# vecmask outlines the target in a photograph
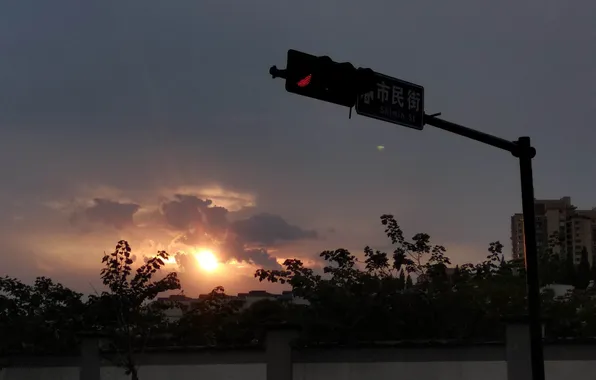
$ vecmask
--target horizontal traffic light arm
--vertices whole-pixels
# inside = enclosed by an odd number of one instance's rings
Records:
[[[286,72],[288,72],[284,69],[278,69],[275,65],[270,68],[269,72],[273,79],[278,78],[286,79]]]

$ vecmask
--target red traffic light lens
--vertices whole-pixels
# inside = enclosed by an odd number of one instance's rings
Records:
[[[297,82],[297,86],[303,88],[309,85],[311,81],[312,75],[313,74],[310,74],[305,77]]]

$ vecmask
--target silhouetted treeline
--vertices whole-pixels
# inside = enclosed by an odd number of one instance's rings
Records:
[[[487,259],[479,263],[452,266],[444,247],[431,244],[429,235],[420,233],[407,240],[393,216],[384,215],[381,219],[394,250],[388,253],[365,247],[363,260],[344,249],[322,252],[319,257],[326,262],[324,273],[318,274],[295,259],[286,260],[282,270],[258,270],[254,275],[261,281],[277,282],[291,286],[294,297],[308,302],[298,304],[290,300],[264,300],[245,308],[240,300],[225,295],[224,288],[218,287],[175,321],[167,320],[164,311],[169,307],[185,307],[176,303],[155,301],[157,294],[181,288],[176,273],[157,276],[169,254],[162,251],[137,269],[133,269],[132,253],[127,241],[119,242],[114,252],[103,257],[102,280],[108,290],[88,298],[46,278],[39,278],[31,286],[9,277],[0,278],[0,356],[5,358],[14,353],[76,353],[82,334],[96,334],[102,336],[109,349],[120,352],[118,363],[136,380],[135,353],[152,346],[226,346],[259,344],[265,329],[272,324],[286,323],[301,326],[303,344],[337,343],[348,344],[379,341],[428,340],[490,341],[503,340],[504,317],[525,315],[526,308],[523,261],[505,260],[500,242],[490,243]],[[540,256],[540,274],[543,285],[558,283],[575,285],[576,289],[556,298],[552,290],[543,290],[543,312],[548,319],[547,338],[585,338],[596,336],[596,303],[590,283],[596,276],[596,269],[590,267],[586,252],[578,266],[557,254],[557,243],[553,242]]]

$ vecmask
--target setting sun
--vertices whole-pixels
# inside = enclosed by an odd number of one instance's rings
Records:
[[[202,269],[206,271],[211,272],[217,269],[219,263],[216,257],[211,250],[201,250],[195,254],[196,259],[199,265]]]

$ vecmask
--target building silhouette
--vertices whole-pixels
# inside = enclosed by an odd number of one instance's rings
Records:
[[[584,247],[588,253],[588,259],[591,265],[595,261],[596,251],[596,207],[589,210],[580,210],[572,204],[569,195],[558,199],[535,200],[536,224],[536,236],[538,253],[542,252],[549,247],[550,242],[557,238],[561,245],[554,246],[553,251],[563,257],[572,257],[575,264],[579,264]],[[512,255],[513,259],[521,259],[525,257],[523,216],[520,212],[511,216],[511,233]]]

